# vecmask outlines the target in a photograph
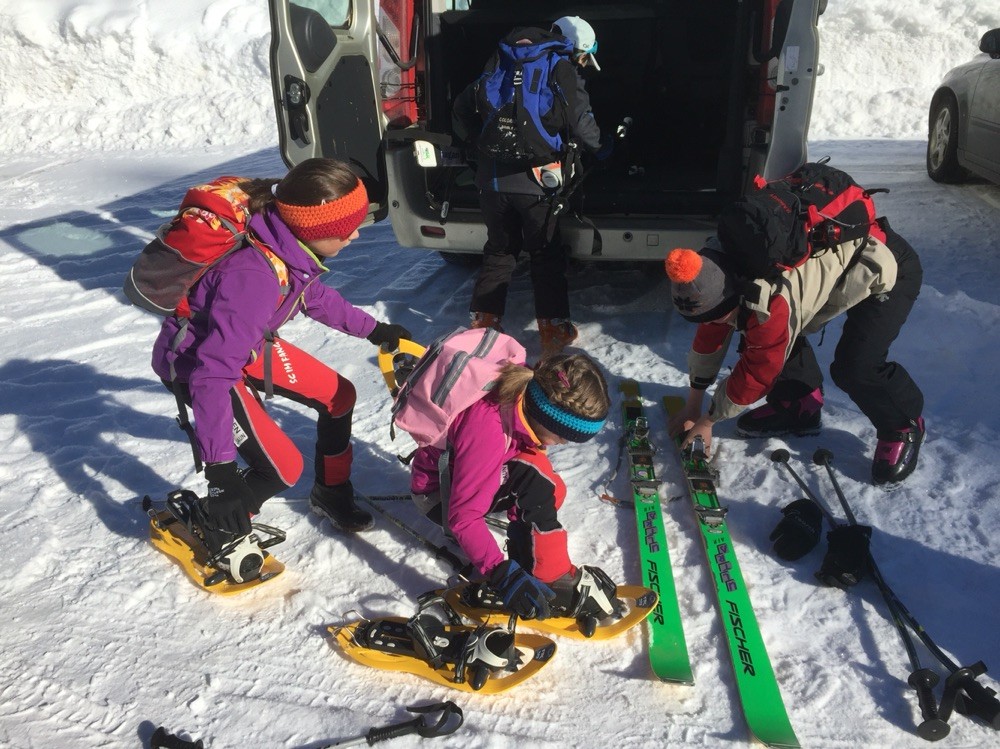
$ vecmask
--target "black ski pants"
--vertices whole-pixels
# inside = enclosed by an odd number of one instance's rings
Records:
[[[544,196],[480,190],[479,198],[488,234],[482,265],[474,287],[470,310],[503,316],[509,285],[520,254],[526,251],[531,261],[530,274],[537,318],[570,318],[566,264],[566,252],[559,239],[556,219],[549,220],[551,204]]]
[[[923,413],[923,394],[902,364],[888,360],[889,347],[898,336],[918,295],[922,281],[922,268],[917,254],[904,239],[885,224],[886,244],[896,258],[898,269],[896,284],[888,294],[872,296],[848,310],[842,334],[836,348],[830,371],[834,383],[845,392],[874,425],[880,436],[886,436],[906,426]],[[822,386],[823,376],[815,355],[805,337],[800,336],[795,342],[791,354],[767,400],[771,402],[796,400]]]

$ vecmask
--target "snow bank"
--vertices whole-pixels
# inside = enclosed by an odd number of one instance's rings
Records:
[[[56,0],[32,4],[0,0],[0,100],[6,124],[0,133],[0,152],[219,147],[266,148],[277,142],[268,70],[269,28],[267,4],[220,0],[177,0],[167,3],[136,3],[125,0]],[[925,138],[927,104],[944,71],[975,56],[982,32],[1000,25],[1000,11],[995,0],[935,0],[918,4],[893,0],[846,0],[831,2],[821,21],[821,59],[826,71],[819,81],[811,134],[814,139]]]

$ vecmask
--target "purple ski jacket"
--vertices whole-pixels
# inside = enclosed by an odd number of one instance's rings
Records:
[[[176,317],[167,318],[153,347],[152,368],[160,378],[170,382],[172,364],[178,381],[188,384],[191,395],[195,431],[203,462],[233,461],[237,453],[233,437],[233,413],[229,390],[243,378],[242,368],[262,355],[265,332],[274,331],[300,312],[332,328],[356,337],[367,337],[377,324],[372,316],[348,303],[337,291],[318,281],[327,269],[301,246],[293,234],[271,207],[253,216],[247,228],[287,265],[289,293],[283,298],[273,264],[259,251],[247,247],[234,252],[209,269],[188,294],[192,315],[182,342],[173,350],[181,324]]]
[[[451,485],[447,523],[458,544],[481,574],[487,575],[506,558],[484,520],[493,503],[504,477],[504,466],[520,453],[544,449],[525,421],[520,400],[515,407],[502,407],[492,398],[487,396],[460,413],[449,427],[447,440],[452,450],[451,466]],[[438,460],[442,451],[430,446],[418,450],[412,463],[411,491],[416,494],[427,494],[439,490]]]

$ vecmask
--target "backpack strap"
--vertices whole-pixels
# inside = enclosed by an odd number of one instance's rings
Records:
[[[278,306],[280,307],[290,290],[289,276],[287,266],[282,259],[268,247],[258,240],[247,234],[244,239],[250,246],[257,250],[268,260],[274,271],[279,284],[280,296]],[[263,359],[265,400],[273,399],[273,378],[271,372],[271,368],[273,360],[273,348],[276,332],[272,330],[266,330],[264,335]]]
[[[450,444],[440,454],[438,461],[439,486],[441,507],[442,523],[442,528],[446,537],[453,541],[455,540],[450,530],[449,519],[449,512],[451,488],[450,461]]]

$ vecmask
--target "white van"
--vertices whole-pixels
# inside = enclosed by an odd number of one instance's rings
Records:
[[[719,207],[741,194],[758,174],[770,179],[784,175],[803,163],[818,62],[818,19],[826,0],[638,0],[631,2],[551,2],[547,0],[381,0],[270,0],[272,33],[271,70],[282,157],[289,166],[316,155],[350,160],[365,180],[375,222],[389,216],[399,244],[437,251],[451,261],[482,252],[486,237],[471,171],[451,147],[451,104],[458,93],[479,75],[499,40],[517,25],[547,27],[563,14],[583,16],[596,30],[601,71],[585,71],[593,112],[603,132],[612,132],[629,117],[631,124],[611,159],[594,167],[573,194],[572,206],[560,215],[562,235],[573,256],[613,260],[659,260],[674,246],[698,246],[714,231]]]

